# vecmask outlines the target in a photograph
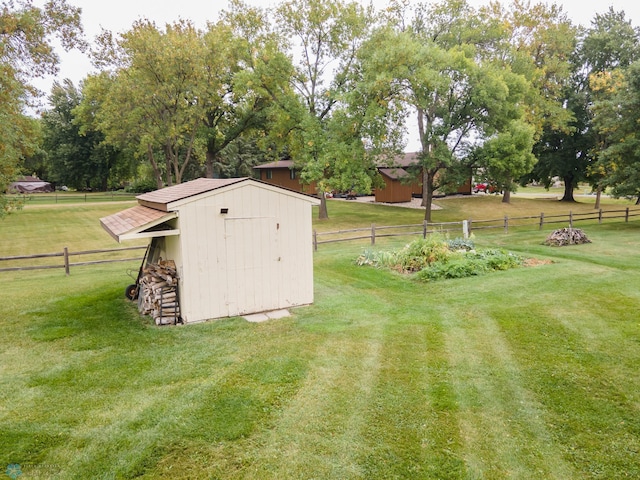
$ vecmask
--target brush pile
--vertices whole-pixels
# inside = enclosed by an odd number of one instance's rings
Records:
[[[140,313],[144,315],[151,315],[157,325],[165,325],[181,323],[178,293],[178,277],[175,262],[171,260],[165,261],[161,260],[156,264],[149,264],[143,270],[143,274],[140,280],[139,307]]]
[[[562,228],[551,233],[544,242],[545,245],[554,246],[561,246],[583,244],[592,242],[587,237],[583,230],[572,228]]]

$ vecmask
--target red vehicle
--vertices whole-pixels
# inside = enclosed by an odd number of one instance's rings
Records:
[[[487,183],[475,183],[473,187],[473,193],[477,193],[481,192],[486,193],[493,193],[497,192],[497,188],[493,185],[491,185]]]

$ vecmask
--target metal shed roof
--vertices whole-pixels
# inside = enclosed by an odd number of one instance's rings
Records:
[[[141,234],[144,231],[160,225],[169,220],[177,217],[177,212],[166,212],[143,206],[138,205],[109,216],[101,218],[100,222],[102,226],[116,241],[120,242],[125,239],[159,236],[165,236],[180,233],[176,230],[171,230],[151,231]]]
[[[241,177],[243,178],[220,179],[201,178],[177,185],[164,188],[137,196],[139,203],[146,206],[163,211],[167,211],[167,205],[172,202],[180,200],[204,193],[236,183],[244,181],[249,177]]]
[[[118,242],[128,239],[175,235],[180,233],[179,229],[175,229],[163,224],[168,221],[178,217],[177,210],[182,201],[219,189],[244,182],[257,183],[270,190],[276,190],[307,201],[313,204],[319,204],[319,199],[304,194],[246,177],[227,179],[216,179],[202,178],[140,195],[136,197],[139,205],[100,219],[101,226]]]

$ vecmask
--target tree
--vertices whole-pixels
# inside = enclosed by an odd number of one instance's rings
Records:
[[[637,132],[637,126],[640,122],[640,61],[636,61],[622,72],[619,68],[608,74],[603,74],[591,77],[591,87],[600,98],[594,105],[594,126],[605,147],[599,153],[598,166],[606,173],[602,181],[603,186],[612,188],[612,193],[617,196],[637,197],[640,204],[640,138]]]
[[[252,133],[265,136],[268,108],[277,92],[287,84],[292,71],[291,63],[281,49],[282,45],[276,34],[271,30],[267,12],[259,8],[250,7],[238,0],[232,0],[229,11],[223,11],[218,22],[209,26],[204,38],[207,48],[207,63],[210,94],[206,100],[203,130],[206,143],[206,173],[208,177],[219,176],[224,177],[235,171],[247,171],[243,166],[236,169],[237,165],[247,165],[246,155],[236,155],[239,145],[258,145],[255,139],[244,139]],[[256,153],[249,163],[257,163],[264,157]],[[235,162],[240,158],[244,159],[239,163]]]
[[[362,51],[361,60],[366,84],[384,108],[380,113],[391,122],[393,129],[403,129],[400,120],[411,112],[415,112],[421,149],[420,158],[426,221],[431,221],[431,208],[434,191],[442,186],[446,171],[458,166],[465,157],[484,140],[496,135],[522,117],[524,101],[529,88],[525,77],[512,71],[507,64],[497,62],[489,54],[496,39],[485,35],[485,28],[476,22],[477,15],[465,1],[454,0],[431,6],[417,5],[411,24],[406,25],[396,19],[388,26],[378,31]]]
[[[50,0],[41,8],[35,7],[29,0],[0,3],[0,129],[2,133],[0,144],[0,203],[0,216],[4,215],[12,206],[10,201],[4,194],[9,183],[19,171],[19,167],[24,158],[36,150],[38,135],[38,129],[34,120],[25,115],[26,107],[32,105],[39,92],[28,83],[31,79],[57,73],[58,58],[52,46],[53,38],[57,37],[65,49],[83,45],[81,38],[80,9],[70,6],[63,0]]]
[[[307,184],[315,181],[321,201],[318,218],[328,218],[325,192],[332,190],[349,190],[369,191],[375,171],[372,167],[372,158],[366,155],[358,126],[345,126],[344,122],[352,116],[347,110],[346,98],[349,90],[358,49],[369,33],[373,15],[372,8],[364,8],[355,2],[346,3],[340,0],[321,2],[310,0],[290,0],[279,5],[275,14],[279,32],[283,39],[287,39],[293,56],[298,59],[289,81],[289,87],[273,93],[273,107],[270,111],[271,128],[269,140],[284,148],[301,172],[301,180]]]
[[[597,109],[592,108],[593,104],[598,103],[605,105],[612,99],[608,97],[617,95],[611,87],[620,79],[621,71],[629,67],[632,63],[640,58],[640,31],[632,26],[630,21],[626,19],[624,12],[615,12],[611,6],[606,13],[596,15],[586,35],[579,51],[579,58],[581,62],[584,89],[588,99],[589,127],[595,120],[594,116]],[[595,207],[599,208],[602,190],[608,185],[612,185],[612,181],[606,178],[609,172],[608,158],[600,159],[600,151],[607,149],[609,145],[608,136],[598,133],[598,128],[590,128],[590,137],[592,142],[589,157],[590,161],[587,171],[591,184],[596,188],[597,198]],[[607,124],[607,120],[598,122]],[[607,110],[601,108],[600,112]],[[610,85],[604,88],[605,84]]]
[[[522,120],[514,120],[504,129],[487,140],[478,151],[478,163],[483,169],[488,178],[504,192],[503,203],[510,203],[510,192],[515,188],[512,184],[514,180],[531,171],[537,160],[532,152],[535,128]]]
[[[61,84],[55,81],[49,99],[52,108],[42,114],[43,132],[43,145],[48,157],[48,169],[51,173],[50,180],[79,189],[93,189],[105,191],[109,186],[109,179],[114,184],[120,183],[114,175],[119,158],[119,152],[103,142],[104,135],[90,126],[82,123],[75,110],[82,102],[82,93],[67,79]]]
[[[483,10],[488,22],[492,22],[501,33],[502,42],[495,51],[513,71],[524,76],[531,85],[525,96],[526,107],[523,112],[525,121],[536,128],[531,134],[536,141],[534,148],[537,160],[529,163],[526,169],[519,161],[514,164],[514,174],[509,180],[510,185],[499,185],[506,192],[503,201],[508,201],[509,193],[515,189],[517,180],[523,182],[522,175],[528,180],[545,178],[549,180],[558,173],[548,174],[548,168],[553,169],[559,165],[556,157],[557,149],[553,142],[570,134],[574,130],[575,114],[567,105],[565,93],[570,91],[569,83],[572,78],[572,65],[570,61],[577,41],[577,29],[558,5],[526,2],[514,2],[506,8],[499,4],[492,4]]]
[[[158,189],[165,184],[181,183],[184,172],[200,146],[197,142],[197,134],[204,117],[203,99],[207,98],[207,70],[205,66],[206,52],[201,33],[189,22],[181,21],[168,25],[162,31],[152,22],[141,20],[134,24],[131,30],[122,34],[115,42],[109,32],[104,32],[100,39],[101,51],[94,54],[97,64],[110,65],[113,69],[108,78],[103,75],[95,80],[103,85],[103,101],[97,116],[98,125],[110,143],[123,147],[135,145],[136,154],[147,159],[152,166]]]
[[[564,192],[561,201],[575,202],[573,193],[579,182],[586,180],[589,166],[592,160],[593,132],[588,107],[588,95],[581,83],[574,80],[568,82],[563,95],[565,108],[572,114],[573,118],[565,129],[558,129],[546,124],[544,128],[542,134],[534,146],[534,153],[539,160],[531,173],[523,177],[525,181],[537,180],[541,182],[548,189],[554,178],[558,177],[562,179],[564,186]]]

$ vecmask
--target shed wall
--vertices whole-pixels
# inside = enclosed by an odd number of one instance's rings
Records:
[[[392,179],[384,175],[382,177],[385,183],[385,187],[382,189],[377,188],[375,191],[375,198],[376,202],[394,203],[411,201],[412,195],[412,185],[400,183],[400,180]]]
[[[180,241],[181,309],[184,322],[195,322],[215,318],[238,315],[313,303],[313,263],[311,243],[312,233],[310,203],[295,197],[252,184],[244,185],[216,193],[179,207]],[[228,208],[228,214],[220,214],[222,208]]]
[[[300,181],[299,177],[300,172],[296,170],[296,178],[292,179],[290,177],[290,168],[273,168],[269,169],[272,173],[272,179],[267,178],[267,169],[260,169],[260,180],[264,182],[307,194],[316,194],[317,191],[315,182],[304,186]]]

